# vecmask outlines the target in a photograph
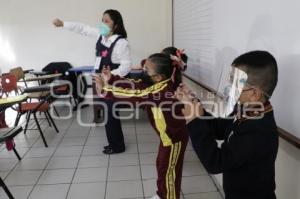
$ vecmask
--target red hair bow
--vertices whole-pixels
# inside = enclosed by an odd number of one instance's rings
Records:
[[[173,83],[175,81],[175,77],[176,71],[177,69],[182,70],[184,70],[186,65],[186,63],[182,60],[182,56],[184,53],[184,49],[180,50],[179,48],[176,52],[176,56],[174,55],[170,55],[170,57],[172,61],[172,65],[174,66],[172,75],[172,79]]]

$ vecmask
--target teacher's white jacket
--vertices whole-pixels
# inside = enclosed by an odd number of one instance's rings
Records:
[[[128,41],[125,39],[119,39],[115,45],[112,54],[111,60],[113,63],[120,64],[120,66],[116,69],[111,71],[113,75],[118,75],[122,77],[127,75],[130,72],[132,63],[131,60],[130,50]],[[64,22],[64,24],[63,28],[68,30],[85,36],[94,37],[98,40],[100,36],[99,31],[98,29],[81,23],[73,22]],[[107,47],[111,47],[109,46],[116,40],[119,35],[114,35],[108,38],[102,37],[102,39],[101,43]],[[99,67],[99,56],[96,60],[95,67]]]

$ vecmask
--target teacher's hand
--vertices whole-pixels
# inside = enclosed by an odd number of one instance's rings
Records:
[[[61,20],[56,18],[56,19],[53,20],[53,23],[55,27],[63,27],[64,25],[63,21]]]

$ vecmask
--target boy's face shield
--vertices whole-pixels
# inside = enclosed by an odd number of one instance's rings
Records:
[[[219,108],[219,116],[222,117],[228,117],[234,110],[234,108],[238,102],[240,97],[247,82],[248,77],[246,73],[242,70],[232,66],[229,72],[226,76],[224,80],[224,84],[222,95],[224,102],[223,100],[223,104],[224,105]]]

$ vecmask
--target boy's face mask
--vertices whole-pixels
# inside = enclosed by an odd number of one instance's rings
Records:
[[[104,36],[105,37],[106,37],[110,34],[111,30],[109,26],[106,24],[102,22],[98,25],[98,27],[100,35]]]
[[[219,117],[227,117],[233,112],[234,108],[238,102],[244,87],[246,84],[248,77],[246,73],[242,70],[235,67],[232,67],[229,73],[226,75],[224,83],[223,92],[222,91],[224,103],[222,108],[221,106],[218,111],[219,111]]]

